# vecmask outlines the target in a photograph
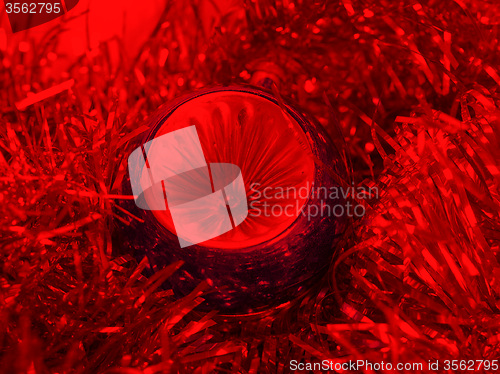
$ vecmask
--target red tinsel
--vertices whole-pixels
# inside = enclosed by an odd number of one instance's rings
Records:
[[[500,360],[499,266],[500,100],[499,36],[500,10],[494,1],[451,0],[439,1],[283,0],[228,1],[186,0],[168,3],[151,35],[135,51],[121,35],[97,42],[83,41],[84,55],[73,56],[59,44],[65,33],[85,34],[68,26],[74,17],[91,29],[88,13],[77,9],[60,20],[49,23],[43,36],[34,29],[13,36],[5,23],[0,31],[0,245],[0,322],[0,371],[7,373],[124,373],[195,372],[279,373],[292,371],[290,361],[307,362],[362,360],[397,363],[423,363],[423,372],[445,372],[445,360]],[[283,307],[253,316],[225,316],[195,311],[209,287],[203,283],[188,296],[178,300],[159,286],[182,264],[175,264],[146,279],[141,274],[148,260],[138,263],[114,241],[117,200],[133,198],[119,193],[131,140],[148,129],[140,125],[155,108],[187,91],[216,84],[256,83],[266,76],[274,80],[280,95],[291,97],[319,120],[344,154],[354,184],[379,187],[380,197],[368,203],[366,216],[350,226],[325,278]],[[439,370],[430,370],[427,364],[438,360]],[[488,371],[474,364],[474,372]]]

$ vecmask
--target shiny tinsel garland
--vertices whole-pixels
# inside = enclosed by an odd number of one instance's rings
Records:
[[[364,360],[375,362],[423,362],[439,359],[498,359],[500,342],[499,309],[500,178],[499,35],[500,14],[497,3],[471,0],[421,1],[246,1],[200,13],[204,1],[174,1],[165,10],[157,27],[136,58],[127,53],[127,45],[115,38],[101,44],[74,61],[52,52],[65,20],[36,43],[29,35],[11,50],[0,34],[0,230],[1,234],[0,369],[7,373],[100,373],[219,372],[264,373],[289,372],[291,359],[304,362]],[[226,316],[195,311],[208,285],[202,284],[184,299],[174,299],[171,292],[158,287],[182,264],[175,264],[147,279],[140,274],[148,264],[124,253],[114,235],[117,201],[131,197],[119,195],[130,141],[148,129],[140,124],[160,105],[194,88],[229,83],[254,83],[271,77],[281,95],[292,97],[323,124],[345,156],[353,184],[379,187],[380,197],[368,204],[366,217],[352,224],[324,279],[284,307],[254,316]]]

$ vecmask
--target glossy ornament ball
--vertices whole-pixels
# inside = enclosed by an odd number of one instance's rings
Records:
[[[344,175],[340,159],[326,133],[319,124],[292,106],[279,100],[269,93],[251,87],[224,87],[199,91],[179,99],[159,111],[150,122],[150,131],[137,144],[137,151],[129,157],[129,174],[123,184],[124,193],[134,194],[136,201],[125,202],[123,207],[145,222],[134,221],[121,231],[125,244],[139,257],[147,256],[153,272],[181,259],[185,264],[167,281],[177,295],[186,295],[204,280],[213,288],[205,296],[204,306],[228,313],[252,313],[286,301],[295,295],[307,282],[326,269],[335,251],[335,244],[344,229],[346,219],[334,212],[345,205],[344,200],[331,192],[339,188],[334,175]],[[137,198],[145,188],[141,183],[156,187]],[[231,171],[231,177],[223,173],[222,169]]]

